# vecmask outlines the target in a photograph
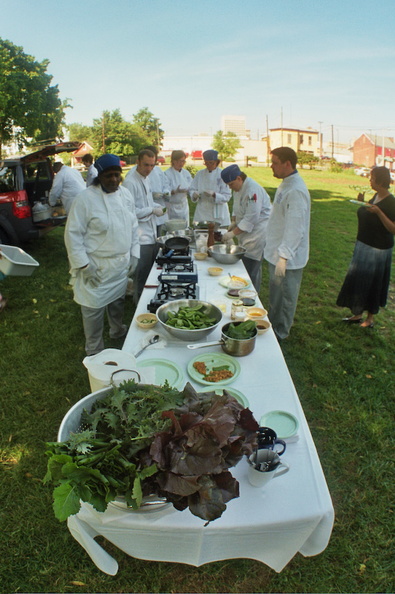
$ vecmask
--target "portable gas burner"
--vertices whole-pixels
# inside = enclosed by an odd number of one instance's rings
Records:
[[[151,313],[155,313],[159,306],[167,302],[182,299],[199,299],[199,288],[196,282],[185,282],[185,276],[183,280],[173,280],[167,281],[159,279],[160,283],[153,299],[148,304],[147,308]],[[189,273],[192,279],[193,273]]]
[[[166,264],[183,264],[192,263],[192,258],[189,248],[183,253],[177,253],[176,251],[160,248],[157,255],[156,260],[158,265],[162,266]]]

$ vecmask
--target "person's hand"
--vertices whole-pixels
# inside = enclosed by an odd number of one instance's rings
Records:
[[[371,206],[367,208],[367,211],[374,214],[378,215],[380,210],[380,209],[377,205],[373,205],[373,203]]]
[[[179,186],[178,191],[178,193],[187,193],[188,191],[188,189],[184,188],[180,188]]]
[[[162,208],[159,207],[155,207],[152,212],[155,216],[159,217],[163,216],[164,213]]]
[[[232,240],[234,240],[233,239],[235,235],[233,231],[228,231],[228,232],[222,235],[221,240],[226,243]]]
[[[286,272],[287,260],[284,258],[280,257],[275,267],[275,276],[280,277],[285,277]]]
[[[365,198],[365,192],[360,192],[359,194],[358,192],[357,200],[359,201],[364,202]]]
[[[231,222],[231,223],[228,227],[228,231],[232,231],[237,226],[236,222]]]
[[[96,288],[100,283],[100,279],[97,273],[97,269],[96,266],[91,263],[89,263],[89,264],[81,269],[83,277],[84,280],[86,284],[90,284],[93,288]]]
[[[162,196],[164,195],[160,192],[153,192],[153,198],[156,199],[164,197]]]
[[[193,192],[192,197],[195,200],[199,199],[200,195],[198,192]]]
[[[128,277],[131,277],[135,273],[139,260],[140,259],[135,256],[131,256],[130,259],[128,273]]]
[[[215,196],[215,192],[213,191],[206,191],[203,193],[207,196],[214,198]]]

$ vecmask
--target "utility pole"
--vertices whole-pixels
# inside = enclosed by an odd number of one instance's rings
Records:
[[[102,116],[102,152],[103,154],[106,152],[105,149],[105,126],[104,113]]]
[[[320,162],[322,159],[322,142],[321,125],[324,123],[321,121],[319,121],[319,156]]]
[[[332,148],[331,151],[331,155],[332,161],[334,158],[334,132],[333,125],[331,125],[331,144]]]
[[[266,135],[267,153],[267,165],[269,165],[269,156],[271,151],[270,142],[269,128],[268,121],[268,115],[266,115]]]

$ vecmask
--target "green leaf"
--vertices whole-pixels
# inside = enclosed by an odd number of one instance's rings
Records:
[[[72,486],[69,482],[65,482],[56,487],[53,492],[54,501],[53,506],[55,516],[59,521],[64,521],[71,515],[78,513],[80,506],[80,496],[76,488]]]

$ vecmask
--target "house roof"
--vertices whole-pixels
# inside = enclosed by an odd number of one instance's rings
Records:
[[[379,135],[365,134],[367,133],[363,134],[368,138],[373,145],[376,146],[382,147],[384,143],[384,147],[390,149],[395,149],[395,143],[393,139],[393,138],[388,137],[384,137]]]
[[[92,147],[85,141],[83,142],[82,142],[80,147],[77,150],[73,152],[73,156],[76,157],[80,157],[84,156],[84,155],[92,152],[93,151],[93,147]]]

